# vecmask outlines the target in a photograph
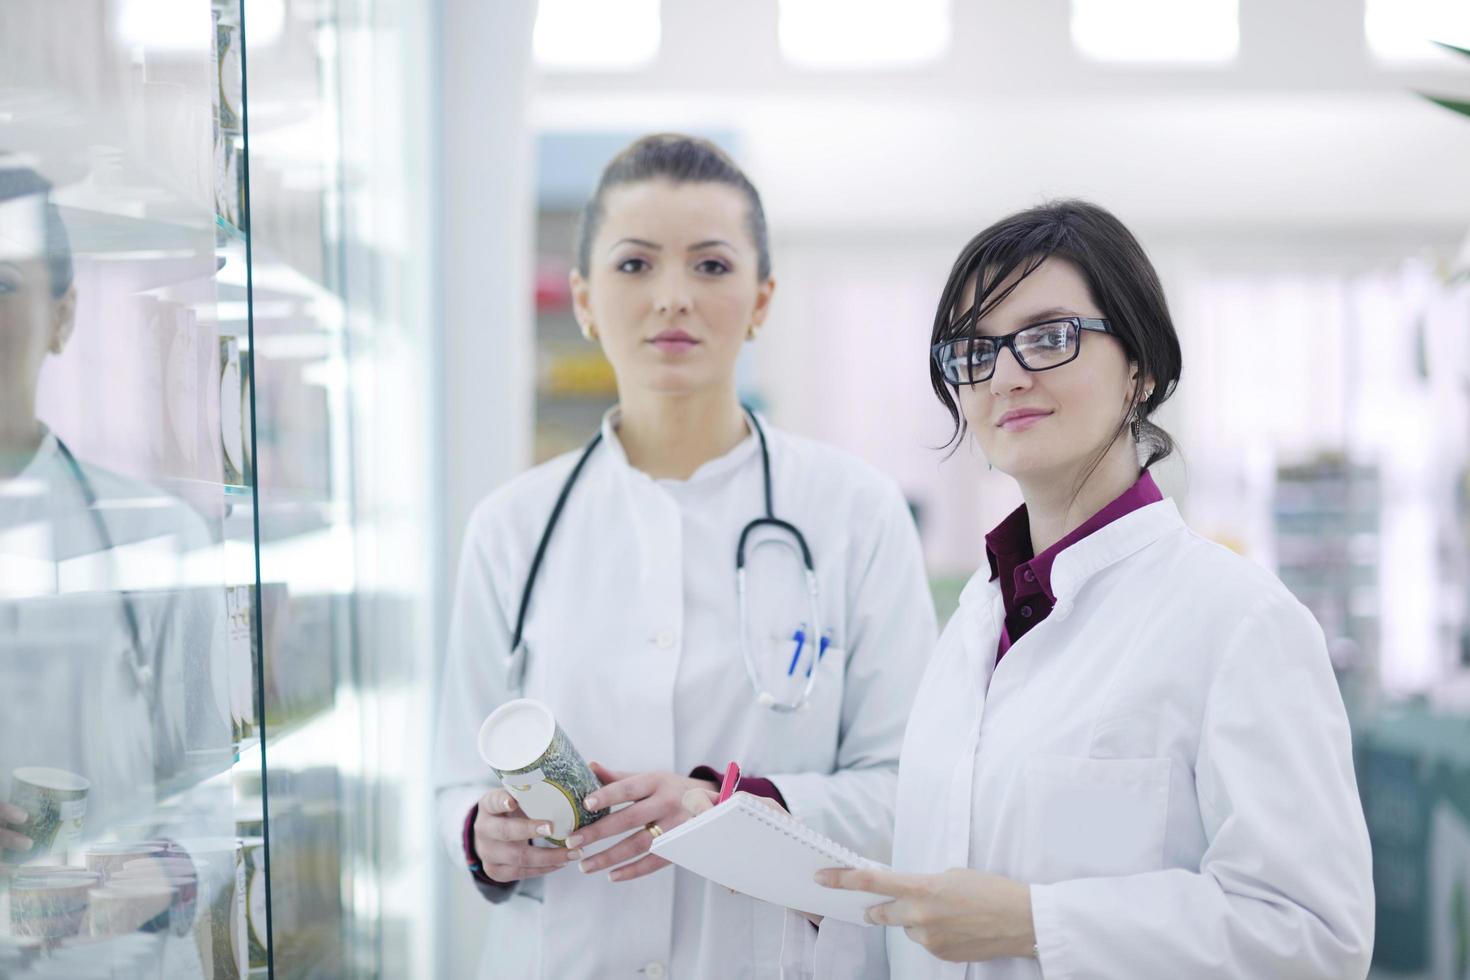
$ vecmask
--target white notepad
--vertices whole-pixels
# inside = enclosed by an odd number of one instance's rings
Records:
[[[863,913],[868,907],[893,900],[885,896],[820,887],[812,878],[817,870],[836,867],[885,869],[884,865],[861,856],[777,810],[746,795],[737,795],[654,839],[652,853],[732,890],[773,904],[864,925]]]

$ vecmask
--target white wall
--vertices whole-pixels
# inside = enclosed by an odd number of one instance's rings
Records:
[[[762,191],[772,232],[778,289],[770,325],[753,354],[751,375],[769,398],[776,421],[846,447],[885,468],[925,507],[927,556],[935,571],[955,572],[974,566],[978,536],[1018,501],[1010,481],[988,475],[967,446],[946,461],[930,448],[948,438],[948,419],[931,396],[923,356],[936,298],[954,255],[967,238],[1002,214],[1052,196],[1086,196],[1111,208],[1141,236],[1182,308],[1189,286],[1219,268],[1248,279],[1279,273],[1330,278],[1397,269],[1406,256],[1451,254],[1470,219],[1470,122],[1420,100],[1410,89],[1470,93],[1470,73],[1451,62],[1429,68],[1387,68],[1372,61],[1363,38],[1363,4],[1338,0],[1241,0],[1241,54],[1235,65],[1217,68],[1103,66],[1086,62],[1071,48],[1065,3],[955,2],[953,48],[942,62],[918,70],[814,73],[784,65],[777,46],[775,0],[733,5],[711,0],[663,4],[663,46],[656,64],[632,74],[537,73],[531,112],[534,126],[544,131],[720,129],[737,133],[739,158]],[[1199,413],[1216,410],[1222,382],[1217,378],[1193,400],[1188,386],[1161,419],[1182,437],[1197,434]],[[1190,312],[1179,323],[1194,378],[1210,373],[1211,362],[1197,335],[1209,325]],[[1208,454],[1187,475],[1177,465],[1164,473],[1179,492],[1221,485]],[[1224,481],[1259,462],[1236,459]]]
[[[442,661],[446,626],[464,525],[477,500],[529,464],[533,375],[531,285],[534,197],[531,169],[531,140],[526,124],[530,42],[534,8],[532,0],[440,0],[438,30],[439,214],[437,261],[440,323],[439,391],[424,393],[439,405],[436,616],[435,676]],[[485,902],[474,891],[462,866],[452,862],[435,840],[440,887],[435,897],[439,977],[475,977],[484,930]]]
[[[1374,62],[1364,48],[1361,3],[1338,0],[1242,0],[1240,61],[1224,69],[1134,68],[1089,64],[1072,51],[1064,3],[1014,4],[991,0],[955,2],[953,47],[943,62],[923,69],[882,72],[810,72],[783,65],[776,38],[776,0],[729,4],[713,0],[665,2],[661,56],[649,69],[623,74],[538,73],[532,118],[545,129],[728,128],[741,133],[741,158],[763,191],[774,228],[797,231],[960,229],[1045,195],[1084,194],[1097,197],[1132,222],[1190,228],[1208,225],[1331,228],[1418,225],[1463,227],[1470,212],[1470,183],[1461,179],[1470,151],[1470,125],[1416,98],[1411,89],[1470,93],[1470,72],[1447,60],[1439,69],[1388,69]]]

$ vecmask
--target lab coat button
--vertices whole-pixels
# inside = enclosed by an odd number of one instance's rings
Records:
[[[676,634],[671,630],[666,630],[660,632],[655,639],[657,646],[661,649],[668,650],[674,646],[676,638]]]
[[[661,962],[652,962],[647,965],[642,972],[647,976],[656,980],[665,976],[666,972],[665,968]]]

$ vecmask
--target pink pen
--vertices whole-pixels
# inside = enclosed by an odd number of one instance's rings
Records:
[[[740,778],[740,769],[737,762],[730,762],[724,775],[717,803],[722,803],[729,799],[738,785]]]

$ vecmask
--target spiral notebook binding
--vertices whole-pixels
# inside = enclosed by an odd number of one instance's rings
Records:
[[[853,868],[862,868],[873,863],[845,846],[828,838],[784,813],[764,804],[752,802],[742,797],[738,802],[742,810],[787,836],[796,840],[823,857],[831,860],[835,863]]]

